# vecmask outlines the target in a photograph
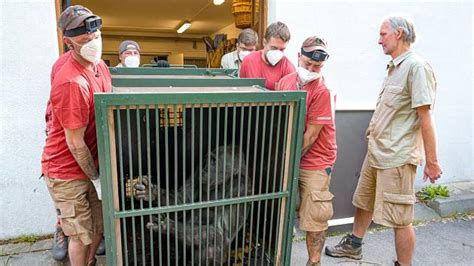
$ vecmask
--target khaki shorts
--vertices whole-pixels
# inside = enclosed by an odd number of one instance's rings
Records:
[[[325,170],[314,170],[316,171],[300,169],[299,186],[300,201],[299,214],[299,225],[301,230],[311,232],[318,232],[325,231],[328,227],[328,221],[333,215],[333,209],[332,202],[333,194],[329,191],[330,177]]]
[[[59,179],[44,177],[50,194],[54,202],[58,217],[60,218],[61,226],[64,233],[72,239],[76,239],[81,241],[85,245],[91,244],[95,235],[103,233],[102,206],[99,200],[95,189],[92,183],[89,179]]]
[[[355,193],[354,192],[352,204],[356,207],[368,211],[373,211],[373,221],[378,224],[393,228],[402,228],[411,225],[413,220],[415,199],[414,190],[414,179],[416,175],[416,166],[411,164],[406,164],[395,168],[383,169],[372,168],[368,164],[367,156],[362,166],[361,173]]]

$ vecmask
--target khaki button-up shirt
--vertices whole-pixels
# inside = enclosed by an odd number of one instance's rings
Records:
[[[221,60],[221,68],[228,69],[239,69],[241,61],[240,60],[238,56],[237,50],[234,51],[229,53],[228,53],[223,56]]]
[[[407,51],[391,61],[388,66],[388,74],[383,83],[382,89],[379,95],[376,108],[367,130],[368,146],[368,158],[370,166],[381,169],[385,169],[397,167],[408,163],[416,165],[420,165],[424,158],[424,153],[420,122],[416,110],[417,107],[429,105],[432,109],[435,101],[436,84],[436,80],[431,66],[424,60],[411,51]]]

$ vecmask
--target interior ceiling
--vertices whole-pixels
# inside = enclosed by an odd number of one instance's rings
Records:
[[[105,0],[72,0],[71,5],[81,4],[103,18],[103,31],[125,31],[165,33],[175,33],[184,21],[188,20],[192,22],[192,26],[185,32],[186,34],[209,35],[225,27],[234,22],[232,13],[231,12],[232,0],[226,0],[223,4],[218,6],[214,5],[212,0]]]

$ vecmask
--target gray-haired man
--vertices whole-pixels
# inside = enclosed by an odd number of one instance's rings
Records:
[[[378,43],[382,46],[384,53],[393,57],[387,67],[388,74],[383,84],[373,116],[367,130],[368,150],[353,199],[353,204],[356,208],[352,234],[344,237],[339,244],[333,247],[326,247],[325,253],[330,256],[362,259],[362,238],[371,222],[394,228],[397,259],[394,265],[411,265],[415,244],[415,233],[412,226],[415,199],[414,192],[414,179],[416,175],[416,167],[426,158],[423,180],[429,179],[433,184],[442,174],[437,154],[436,133],[431,113],[435,101],[436,81],[431,66],[411,50],[411,45],[415,40],[416,36],[412,22],[404,17],[392,16],[383,21],[380,30],[380,35]]]
[[[249,28],[242,30],[238,37],[237,44],[237,49],[234,51],[226,54],[222,57],[221,62],[221,68],[232,69],[239,69],[240,65],[244,58],[252,52],[256,50],[258,39],[257,33],[253,30]]]

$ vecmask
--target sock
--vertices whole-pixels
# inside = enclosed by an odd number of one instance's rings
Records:
[[[351,240],[352,238],[351,244],[353,248],[358,248],[362,246],[362,238],[359,238],[352,234],[351,235]]]

